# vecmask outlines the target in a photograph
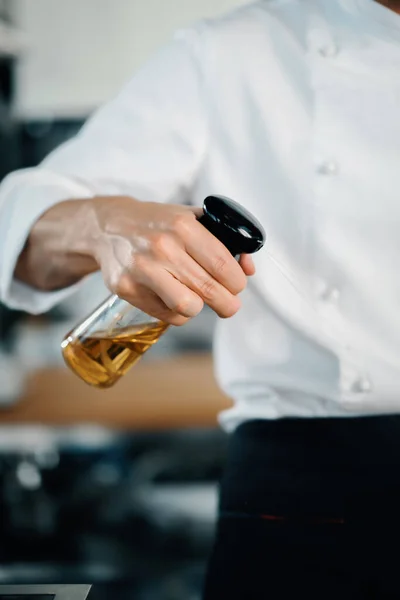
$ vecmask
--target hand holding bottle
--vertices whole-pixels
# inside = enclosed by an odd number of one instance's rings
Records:
[[[229,317],[235,314],[241,305],[238,295],[246,287],[246,276],[254,272],[251,256],[243,255],[239,264],[226,247],[196,219],[203,211],[180,206],[141,202],[125,197],[95,198],[92,205],[91,224],[91,251],[102,272],[105,282],[111,291],[134,306],[169,324],[180,325],[196,315],[202,310],[204,303],[211,307],[220,317]]]

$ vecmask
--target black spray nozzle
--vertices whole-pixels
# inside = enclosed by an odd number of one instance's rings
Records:
[[[261,249],[265,242],[265,233],[263,227],[254,216],[239,204],[229,198],[222,196],[213,195],[208,197],[204,200],[203,207],[203,215],[199,218],[199,222],[203,224],[206,228],[226,246],[232,255],[236,256],[242,254],[251,254],[256,252]]]

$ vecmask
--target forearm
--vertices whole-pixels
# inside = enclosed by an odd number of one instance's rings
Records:
[[[16,279],[34,288],[44,291],[53,291],[67,287],[75,283],[87,275],[97,270],[98,266],[91,254],[90,233],[92,217],[92,200],[72,200],[59,203],[47,211],[36,223],[32,229],[29,237],[16,265],[15,274]]]

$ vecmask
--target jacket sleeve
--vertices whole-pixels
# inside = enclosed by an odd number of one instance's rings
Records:
[[[9,306],[33,313],[44,312],[73,293],[77,286],[54,292],[41,292],[16,281],[13,276],[16,263],[33,225],[41,215],[53,205],[63,200],[101,195],[127,195],[148,201],[184,203],[190,197],[190,189],[203,160],[208,136],[207,125],[202,43],[204,32],[201,24],[190,29],[181,31],[141,69],[115,98],[96,112],[83,127],[78,135],[55,150],[36,168],[19,171],[7,176],[0,187],[0,300]]]

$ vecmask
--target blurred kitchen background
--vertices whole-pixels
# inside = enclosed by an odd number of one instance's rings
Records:
[[[213,378],[211,358],[213,315],[207,310],[185,328],[170,329],[145,358],[116,388],[103,393],[86,386],[64,368],[59,345],[66,332],[108,294],[99,277],[94,275],[72,299],[46,315],[35,318],[0,307],[0,583],[95,583],[91,598],[153,600],[195,600],[200,598],[201,582],[215,524],[217,482],[221,472],[227,440],[217,426],[216,414],[230,402],[220,393]],[[49,151],[76,133],[91,112],[118,91],[120,87],[176,29],[202,17],[213,17],[245,1],[231,0],[0,0],[0,179],[13,170],[38,164]]]

